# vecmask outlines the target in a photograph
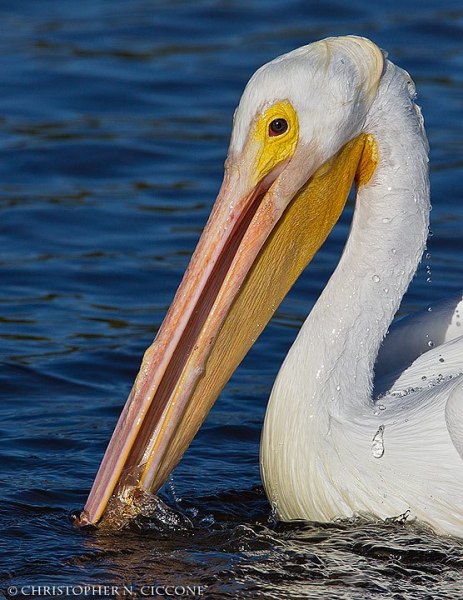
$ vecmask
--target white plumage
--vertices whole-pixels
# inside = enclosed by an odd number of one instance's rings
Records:
[[[287,355],[274,386],[267,411],[261,446],[261,471],[268,496],[282,520],[307,519],[322,521],[364,513],[383,519],[407,512],[441,532],[463,536],[463,327],[463,304],[460,298],[446,302],[425,313],[399,322],[380,346],[422,256],[428,232],[429,196],[427,145],[421,114],[414,102],[414,85],[406,72],[387,61],[376,95],[365,116],[356,121],[361,131],[373,135],[378,145],[379,163],[371,180],[358,191],[351,233],[338,266]],[[346,141],[341,130],[333,129],[329,110],[319,130],[341,144]],[[273,65],[273,76],[281,77],[277,70],[286,62],[301,60],[299,50]],[[327,86],[342,89],[342,83],[329,81]],[[291,83],[304,89],[305,81]],[[346,76],[338,70],[338,79]],[[322,103],[326,92],[320,92]]]

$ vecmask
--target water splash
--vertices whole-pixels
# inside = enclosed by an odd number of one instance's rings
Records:
[[[431,284],[432,280],[432,270],[431,265],[432,264],[428,263],[425,265],[426,271],[426,282]],[[425,259],[429,261],[431,258],[431,254],[432,253],[428,252],[425,255]],[[430,236],[432,235],[430,231]]]

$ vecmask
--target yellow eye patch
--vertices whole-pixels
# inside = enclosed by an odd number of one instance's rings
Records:
[[[299,134],[299,126],[297,116],[293,107],[289,101],[284,100],[269,107],[258,119],[253,134],[253,139],[260,146],[256,160],[256,166],[257,180],[260,180],[268,174],[277,164],[290,158],[294,153],[297,145]],[[287,122],[288,126],[284,132],[278,135],[271,135],[270,124],[276,120],[283,120]]]

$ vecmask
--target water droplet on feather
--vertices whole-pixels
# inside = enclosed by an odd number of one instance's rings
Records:
[[[372,440],[371,450],[373,457],[379,459],[384,455],[385,448],[384,450],[384,434],[385,426],[381,425],[378,429],[374,436]]]

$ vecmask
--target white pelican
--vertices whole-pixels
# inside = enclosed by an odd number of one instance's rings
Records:
[[[428,147],[420,111],[414,102],[415,87],[408,73],[393,64],[375,44],[364,38],[351,36],[327,39],[299,48],[262,66],[249,81],[236,111],[223,184],[207,224],[157,338],[148,349],[93,486],[79,523],[96,523],[102,516],[112,495],[123,503],[136,502],[141,491],[157,492],[182,456],[227,381],[268,321],[289,289],[324,241],[340,215],[353,182],[357,188],[356,205],[351,231],[340,262],[286,357],[273,388],[265,420],[261,448],[261,471],[266,492],[280,519],[327,521],[360,513],[383,519],[406,513],[432,526],[437,532],[463,536],[463,330],[460,326],[461,297],[402,322],[382,342],[425,249],[429,217]],[[372,392],[376,369],[376,388],[383,392],[379,399]]]

